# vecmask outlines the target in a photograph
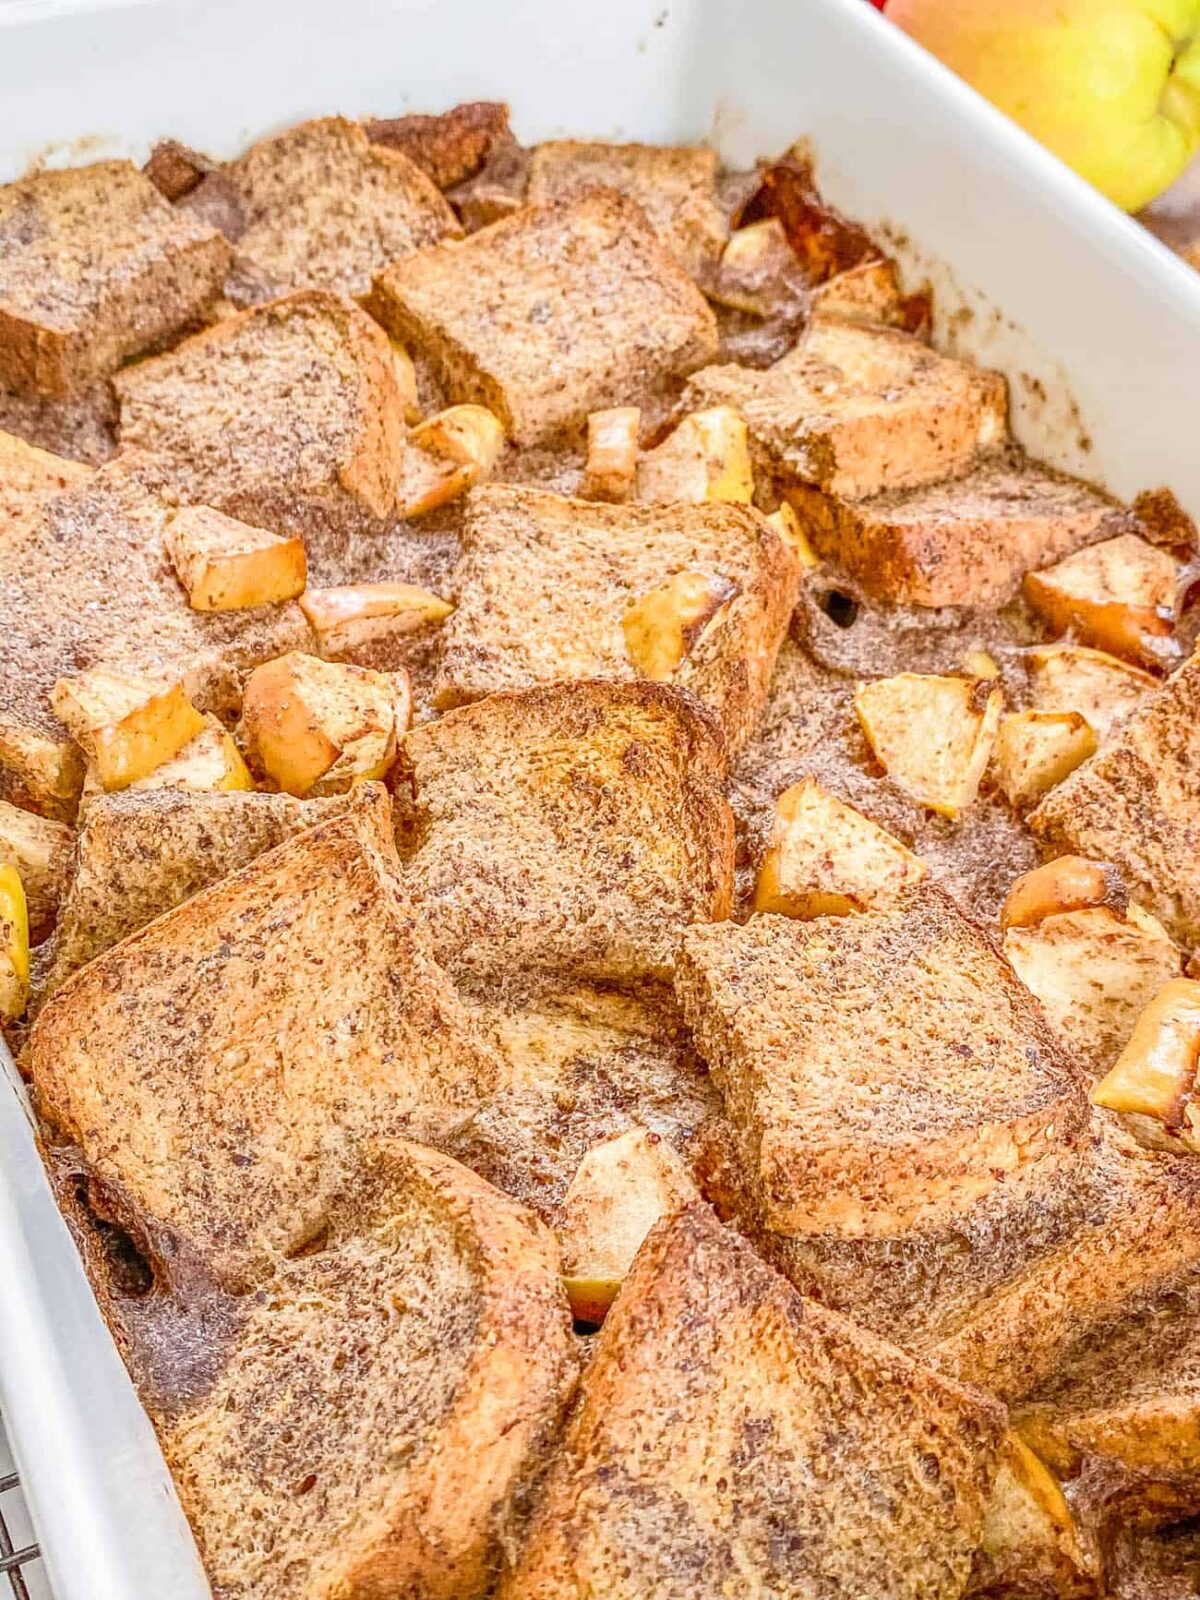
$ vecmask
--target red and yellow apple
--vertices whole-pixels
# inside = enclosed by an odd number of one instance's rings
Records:
[[[1200,144],[1200,0],[888,0],[886,15],[1114,201],[1130,211],[1142,207],[1176,180]]]

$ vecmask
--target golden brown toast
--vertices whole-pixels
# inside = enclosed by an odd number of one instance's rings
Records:
[[[1200,657],[1193,655],[1113,736],[1101,750],[1048,795],[1028,819],[1033,830],[1054,852],[1069,851],[1116,864],[1123,871],[1133,895],[1155,914],[1185,949],[1200,943]]]
[[[986,457],[961,479],[880,493],[858,502],[800,485],[786,491],[815,550],[845,571],[866,594],[883,602],[928,607],[1001,604],[1016,595],[1025,572],[1046,565],[1115,530],[1123,514],[1112,499],[1086,485],[1019,456],[1000,453]]]
[[[699,146],[662,146],[561,140],[546,141],[532,152],[526,202],[534,206],[575,199],[593,187],[609,188],[638,204],[658,237],[695,279],[704,282],[714,271],[728,233],[725,215],[717,200],[718,159],[715,149]]]
[[[74,971],[161,915],[295,835],[328,818],[350,811],[369,811],[381,801],[376,785],[365,785],[346,795],[300,801],[287,794],[156,789],[124,791],[95,797],[83,808],[53,936],[38,956],[34,1003],[42,1004]]]
[[[675,985],[701,1054],[709,1062],[742,1145],[745,1170],[763,1225],[775,1234],[884,1238],[932,1227],[969,1211],[1000,1184],[1019,1190],[1040,1167],[1070,1158],[1086,1120],[1086,1102],[1079,1077],[1061,1053],[1039,1009],[990,944],[939,891],[919,886],[885,909],[806,922],[764,913],[745,924],[691,928],[683,936]]]
[[[403,772],[393,784],[396,831],[407,891],[428,923],[438,958],[455,975],[503,980],[515,972],[543,969],[583,979],[627,981],[670,972],[677,931],[683,924],[728,916],[732,886],[734,826],[723,792],[725,753],[714,719],[693,698],[661,685],[579,682],[490,697],[410,732],[402,743]]]
[[[481,403],[500,417],[514,442],[527,446],[582,427],[589,413],[616,404],[644,403],[715,356],[718,338],[713,314],[678,262],[659,242],[641,210],[613,191],[601,188],[570,202],[524,209],[461,242],[420,251],[393,264],[377,278],[370,307],[389,332],[427,359],[451,401]]]
[[[689,646],[668,680],[691,691],[717,713],[732,748],[745,741],[765,702],[771,670],[795,601],[797,567],[777,531],[748,506],[711,502],[681,505],[612,505],[571,499],[539,489],[497,484],[471,491],[464,520],[462,553],[453,583],[459,605],[442,631],[442,656],[434,698],[442,709],[489,694],[570,678],[634,678],[640,676],[625,618],[676,574],[694,573],[719,585],[710,617],[686,637]]]
[[[1006,435],[1006,387],[1002,375],[941,356],[918,339],[897,331],[820,317],[789,353],[763,372],[731,364],[707,368],[691,378],[682,401],[687,410],[727,404],[742,412],[766,470],[785,480],[796,479],[850,500],[929,484],[966,473],[981,449],[1000,444]]]
[[[216,1593],[229,1600],[371,1600],[382,1595],[420,1595],[425,1600],[473,1600],[487,1591],[574,1380],[575,1356],[554,1238],[536,1218],[443,1154],[401,1141],[379,1143],[355,1193],[330,1214],[328,1233],[307,1254],[282,1263],[252,1296],[232,1297],[192,1262],[140,1229],[142,1281],[114,1270],[111,1229],[90,1212],[87,1174],[61,1169],[60,1188],[111,1324],[148,1406]]]
[[[340,295],[311,289],[227,318],[167,354],[128,368],[114,380],[120,403],[120,446],[160,459],[180,500],[206,504],[276,532],[305,534],[314,540],[381,528],[393,518],[402,467],[404,430],[402,407],[387,339],[367,315]]]
[[[235,199],[238,210],[235,265],[229,287],[230,297],[238,304],[258,303],[298,289],[317,287],[358,298],[370,290],[373,277],[393,261],[421,247],[462,235],[457,218],[431,179],[402,152],[372,144],[362,126],[339,116],[305,122],[262,140],[220,169],[220,180]]]
[[[115,370],[123,362],[169,340],[199,321],[221,288],[230,257],[229,245],[215,229],[172,209],[153,184],[126,161],[110,161],[61,170],[38,171],[0,188],[0,387],[31,396],[61,396]]]
[[[608,1600],[709,1600],[712,1596],[760,1594],[791,1600],[837,1595],[913,1600],[959,1596],[966,1586],[1004,1431],[1003,1410],[987,1398],[940,1379],[896,1350],[799,1296],[701,1204],[652,1231],[604,1324],[561,1448],[545,1480],[523,1551],[499,1591],[502,1600],[569,1600],[600,1593]]]
[[[318,1237],[333,1199],[353,1180],[363,1139],[402,1133],[438,1139],[477,1106],[496,1082],[497,1059],[481,1040],[430,953],[425,933],[400,889],[387,806],[380,800],[304,832],[159,918],[76,973],[38,1014],[25,1058],[53,1142],[77,1145],[91,1170],[144,1216],[172,1230],[207,1259],[215,1276],[237,1287]]]
[[[515,980],[465,996],[473,1016],[494,1041],[503,1060],[497,1089],[446,1141],[449,1152],[557,1227],[567,1190],[587,1152],[602,1141],[640,1126],[691,1161],[703,1126],[720,1111],[720,1101],[706,1069],[697,1058],[669,988],[643,982],[629,991],[561,979]]]
[[[236,709],[241,676],[260,661],[309,642],[309,626],[295,603],[227,612],[193,612],[165,555],[164,536],[170,509],[157,487],[117,461],[7,524],[0,542],[0,675],[5,685],[0,714],[0,796],[54,817],[71,816],[82,779],[82,758],[49,706],[57,679],[100,664],[182,682],[199,708],[219,712]]]

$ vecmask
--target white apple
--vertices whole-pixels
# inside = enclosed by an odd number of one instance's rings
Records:
[[[1145,205],[1177,179],[1200,144],[1200,0],[889,0],[886,15],[1115,202],[1130,211]]]

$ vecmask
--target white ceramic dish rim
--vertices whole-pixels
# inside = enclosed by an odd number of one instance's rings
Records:
[[[1042,455],[1107,482],[1122,495],[1167,482],[1200,514],[1200,454],[1188,437],[1200,412],[1200,279],[857,0],[610,0],[599,22],[594,1],[514,0],[506,7],[456,0],[204,0],[0,0],[0,180],[16,175],[35,157],[78,160],[115,152],[142,158],[154,137],[170,133],[225,154],[269,127],[334,108],[353,114],[439,108],[464,98],[510,98],[519,132],[530,139],[562,132],[662,140],[712,137],[730,161],[743,162],[811,135],[825,191],[855,217],[888,228],[910,274],[930,274],[938,294],[941,339],[1009,372],[1017,433]],[[12,1059],[0,1045],[0,1397],[57,1600],[203,1600],[209,1591],[152,1431],[99,1314],[66,1227],[53,1203]]]

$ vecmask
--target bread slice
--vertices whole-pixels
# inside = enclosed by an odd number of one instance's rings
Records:
[[[1141,1309],[1152,1298],[1195,1278],[1200,1265],[1200,1166],[1193,1157],[1146,1152],[1101,1112],[1096,1123],[1095,1149],[1086,1176],[1090,1199],[1068,1236],[1031,1256],[1023,1267],[944,1323],[939,1339],[927,1345],[928,1360],[961,1381],[981,1385],[1012,1404],[1036,1393],[1040,1385],[1052,1381],[1083,1343]]]
[[[0,388],[0,430],[19,437],[31,445],[72,461],[97,466],[112,458],[116,451],[117,404],[109,378],[100,378],[59,398],[20,394]]]
[[[554,1238],[533,1216],[447,1157],[401,1140],[375,1146],[353,1196],[332,1209],[326,1236],[307,1254],[285,1262],[250,1297],[232,1297],[197,1263],[162,1249],[162,1240],[140,1229],[142,1293],[116,1267],[113,1229],[95,1213],[102,1201],[86,1171],[64,1167],[59,1186],[111,1324],[153,1419],[215,1592],[232,1600],[372,1600],[384,1594],[470,1600],[488,1591],[532,1476],[556,1427],[576,1369]]]
[[[167,354],[124,370],[117,378],[122,449],[145,452],[163,462],[180,500],[208,505],[275,532],[320,538],[372,529],[379,531],[393,518],[402,469],[404,429],[402,407],[387,339],[367,315],[339,295],[311,289],[223,320]]]
[[[832,1234],[849,1238],[899,1236],[968,1211],[1000,1184],[1019,1189],[1043,1160],[1053,1162],[1072,1148],[1087,1117],[1079,1076],[1063,1058],[1039,1009],[986,939],[937,891],[918,887],[886,908],[844,918],[799,922],[765,913],[746,924],[691,928],[683,936],[675,986],[702,1055],[710,1064],[743,1147],[745,1168],[764,1226],[778,1234]]]
[[[684,653],[669,681],[690,690],[715,711],[733,748],[748,736],[765,702],[772,667],[794,605],[799,573],[777,531],[749,507],[715,502],[681,505],[612,505],[566,498],[545,490],[497,484],[471,492],[463,525],[462,553],[454,581],[458,607],[444,626],[435,702],[444,709],[492,693],[575,677],[631,679],[641,675],[626,622],[637,604],[653,599],[676,574],[691,573],[716,585],[706,621],[681,631],[668,603],[656,624],[664,637],[674,621]]]
[[[764,371],[728,364],[697,372],[686,388],[682,402],[688,410],[729,404],[743,413],[765,471],[813,485],[835,496],[854,499],[930,484],[967,473],[980,449],[1000,444],[1006,436],[1006,385],[1001,374],[941,356],[913,336],[887,329],[819,317],[792,351]]]
[[[376,785],[366,785],[348,795],[300,801],[287,794],[171,789],[132,789],[93,798],[83,809],[54,933],[36,964],[35,1003],[44,1003],[74,971],[195,894],[245,866],[260,855],[327,818],[388,803]]]
[[[61,396],[116,369],[123,361],[165,342],[199,321],[220,290],[230,259],[229,245],[217,231],[173,209],[149,180],[127,161],[107,161],[88,166],[35,172],[0,189],[0,386],[27,395]]]
[[[807,486],[793,486],[787,493],[815,550],[851,576],[865,594],[884,602],[925,607],[999,605],[1017,595],[1025,572],[1046,565],[1113,531],[1123,512],[1107,495],[1018,455],[999,453],[984,458],[963,478],[906,489],[890,490],[859,501],[828,495]]]
[[[377,278],[370,307],[389,332],[427,359],[451,401],[481,403],[499,416],[516,444],[531,445],[583,426],[589,413],[615,405],[642,404],[716,356],[717,332],[713,313],[674,257],[660,243],[640,209],[612,190],[599,188],[573,201],[522,210],[460,242],[420,251],[393,264]]]
[[[1075,1479],[1089,1457],[1118,1465],[1146,1492],[1162,1486],[1193,1495],[1193,1510],[1200,1515],[1200,1280],[1183,1283],[1153,1300],[1140,1302],[1112,1328],[1103,1329],[1069,1352],[1049,1381],[1039,1385],[1014,1413],[1014,1423],[1023,1438],[1063,1479]]]
[[[235,195],[240,212],[235,270],[230,283],[230,297],[239,304],[263,301],[294,290],[317,287],[356,297],[368,294],[374,275],[413,250],[462,235],[456,215],[430,178],[402,152],[372,144],[362,125],[340,117],[328,117],[299,124],[260,141],[220,169],[221,182]]]
[[[477,175],[493,153],[516,146],[509,124],[508,106],[500,102],[463,102],[440,114],[414,113],[395,118],[370,118],[364,125],[371,143],[402,152],[442,190],[450,189]]]
[[[717,198],[718,157],[714,148],[699,146],[663,146],[563,140],[546,141],[532,152],[526,201],[535,206],[578,198],[589,189],[604,187],[622,194],[641,208],[659,239],[694,278],[705,282],[715,269],[728,234],[726,218]]]
[[[0,797],[50,816],[71,817],[82,781],[82,756],[49,708],[56,679],[100,664],[184,684],[188,695],[202,711],[236,710],[241,675],[260,661],[309,642],[308,624],[295,603],[222,613],[192,612],[165,554],[165,534],[170,508],[159,492],[117,461],[8,524],[0,540],[0,678],[6,686],[0,710]]]
[[[728,916],[732,894],[733,822],[723,791],[725,751],[712,718],[690,697],[661,685],[579,682],[487,698],[410,732],[401,746],[407,770],[395,783],[396,831],[408,892],[428,921],[438,958],[455,974],[504,979],[517,971],[566,972],[572,979],[629,980],[669,973],[678,929],[684,924]]]
[[[719,1095],[696,1055],[669,988],[645,982],[626,991],[545,976],[469,994],[471,1014],[496,1042],[503,1063],[496,1092],[446,1141],[449,1152],[500,1188],[536,1210],[551,1226],[560,1226],[566,1193],[588,1151],[604,1141],[639,1127],[690,1162],[700,1148],[701,1129],[720,1111]]]
[[[15,869],[20,879],[25,901],[31,943],[36,945],[50,933],[62,893],[72,849],[73,831],[63,823],[42,817],[0,800],[0,867],[9,866]]]
[[[798,1295],[701,1204],[653,1230],[604,1323],[561,1449],[547,1475],[523,1551],[499,1591],[500,1600],[569,1600],[592,1592],[613,1600],[681,1600],[735,1593],[804,1600],[820,1595],[869,1596],[876,1600],[949,1600],[965,1589],[1004,1430],[1003,1410],[990,1400],[940,1379],[893,1348]]]
[[[1189,949],[1200,943],[1200,657],[1193,655],[1098,751],[1046,797],[1028,819],[1032,829],[1049,847],[1115,863],[1123,872],[1132,895],[1158,918],[1178,942]]]
[[[13,434],[0,432],[0,549],[12,542],[19,528],[36,519],[46,505],[68,491],[85,485],[92,476],[91,467],[65,458],[31,445]]]
[[[481,1043],[427,947],[427,939],[399,888],[387,809],[383,803],[324,822],[186,901],[90,963],[59,990],[36,1018],[25,1055],[41,1112],[58,1142],[74,1142],[97,1177],[204,1257],[220,1280],[241,1286],[318,1237],[333,1199],[352,1181],[364,1138],[417,1131],[434,1140],[472,1110],[496,1082],[497,1060]]]

